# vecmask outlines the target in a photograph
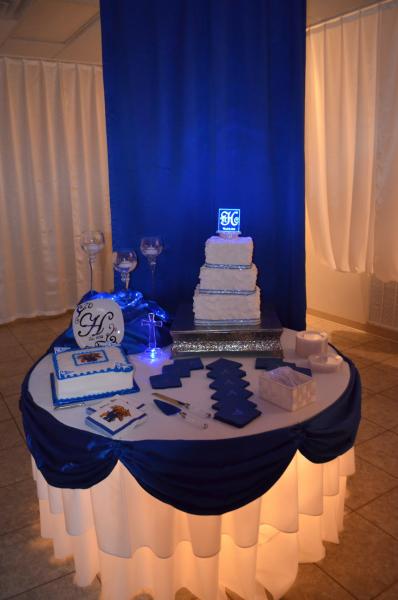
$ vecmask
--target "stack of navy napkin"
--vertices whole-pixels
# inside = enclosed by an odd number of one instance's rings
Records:
[[[209,364],[205,367],[209,370],[208,377],[213,380],[209,387],[215,391],[210,398],[217,401],[211,406],[216,411],[214,417],[216,419],[239,428],[243,427],[259,416],[261,413],[254,402],[247,400],[252,396],[252,392],[247,389],[249,382],[243,379],[246,375],[245,371],[241,369],[242,364],[228,359],[221,358]]]
[[[204,369],[202,361],[199,357],[194,357],[192,358],[187,358],[174,360],[172,364],[163,366],[161,374],[150,376],[149,378],[152,389],[159,389],[176,388],[182,386],[181,379],[185,377],[190,377],[192,370]]]
[[[268,371],[273,370],[279,367],[289,367],[308,376],[312,376],[312,372],[310,368],[300,367],[296,366],[295,363],[288,362],[284,362],[283,359],[270,357],[260,357],[256,359],[255,364],[255,368]]]

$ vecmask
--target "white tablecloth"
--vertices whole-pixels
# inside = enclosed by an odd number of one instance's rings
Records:
[[[323,541],[338,542],[338,534],[343,525],[346,477],[354,472],[354,455],[352,450],[329,463],[314,465],[298,453],[278,482],[262,497],[240,509],[220,516],[199,516],[189,515],[157,500],[144,491],[120,462],[107,479],[87,490],[58,489],[48,485],[34,466],[40,505],[41,535],[53,540],[55,557],[60,558],[73,554],[76,569],[75,582],[82,587],[89,584],[100,571],[104,600],[128,600],[142,590],[150,591],[156,600],[171,600],[178,589],[185,586],[202,600],[217,600],[225,597],[223,590],[225,585],[247,600],[266,597],[261,586],[266,587],[276,598],[280,598],[294,582],[299,562],[313,562],[322,559],[325,553]]]
[[[297,452],[284,474],[266,494],[242,508],[220,516],[197,516],[187,514],[157,500],[144,491],[120,462],[105,480],[87,490],[61,489],[48,485],[33,463],[39,498],[42,535],[53,539],[55,556],[59,558],[72,554],[75,562],[77,585],[88,585],[100,571],[104,600],[126,600],[143,590],[150,592],[156,600],[172,600],[178,588],[187,587],[202,600],[218,600],[225,597],[224,587],[231,589],[247,600],[265,597],[264,586],[277,598],[281,597],[294,582],[299,562],[319,561],[324,555],[323,541],[338,542],[338,534],[343,525],[346,477],[354,472],[354,454],[352,450],[327,464],[313,464]],[[123,433],[122,439],[197,439],[204,436],[215,438],[246,435],[287,426],[307,419],[327,407],[344,391],[349,375],[348,365],[344,365],[339,373],[317,376],[317,402],[295,413],[289,413],[254,396],[264,414],[241,431],[211,420],[209,430],[199,431],[177,417],[167,417],[153,409],[146,425]],[[203,385],[204,372],[197,371],[184,384],[183,390],[173,390],[173,396],[186,399],[190,395],[203,407],[211,405],[209,380]],[[47,357],[36,368],[31,377],[29,389],[38,404],[52,411],[48,380]],[[148,366],[135,356],[140,395],[148,404],[152,395],[146,380],[149,371],[159,372],[162,365]],[[84,428],[84,408],[77,408],[54,412],[57,418],[70,425]],[[294,359],[294,332],[284,332],[282,341],[286,360]],[[244,366],[255,392],[258,372],[254,371],[252,358],[238,359]]]
[[[257,403],[262,412],[261,416],[242,429],[237,429],[217,421],[211,421],[208,429],[204,431],[196,428],[177,417],[169,417],[160,412],[153,403],[152,389],[148,379],[150,375],[160,373],[163,365],[172,361],[166,359],[151,363],[145,362],[142,355],[131,355],[130,360],[136,366],[135,377],[140,389],[139,393],[124,396],[134,403],[145,404],[145,409],[150,415],[146,423],[142,426],[135,429],[127,428],[113,438],[130,441],[154,439],[224,439],[232,437],[248,436],[290,426],[309,419],[328,407],[344,392],[349,380],[349,366],[344,362],[340,370],[331,374],[313,373],[317,392],[315,402],[295,412],[286,411],[271,403],[264,401],[258,396],[259,378],[260,371],[254,368],[254,358],[246,356],[234,356],[242,365],[247,374],[245,378],[250,381],[250,389],[254,394],[249,400]],[[50,373],[53,368],[51,356],[46,356],[36,367],[32,373],[29,382],[29,390],[37,404],[50,412],[53,416],[66,425],[93,432],[92,428],[85,424],[86,408],[77,406],[72,409],[59,409],[54,411],[49,380]],[[192,371],[190,378],[183,378],[183,387],[169,390],[158,390],[178,399],[191,402],[194,406],[208,411],[215,402],[210,396],[216,392],[208,387],[213,381],[207,377],[207,370]],[[298,358],[294,353],[295,339],[295,332],[285,329],[281,339],[285,360],[294,362],[299,366],[309,367],[307,360]],[[202,361],[206,364],[216,359],[207,357]]]

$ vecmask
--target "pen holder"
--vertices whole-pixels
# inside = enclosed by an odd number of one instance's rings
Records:
[[[298,357],[306,358],[310,355],[318,355],[327,354],[328,348],[328,337],[327,333],[318,331],[301,331],[296,333],[296,343],[295,350]]]

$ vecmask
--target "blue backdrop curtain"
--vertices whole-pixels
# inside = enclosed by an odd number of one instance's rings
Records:
[[[243,234],[252,236],[255,244],[254,260],[259,268],[259,281],[264,301],[273,303],[284,326],[300,329],[305,327],[304,172],[305,0],[286,2],[273,0],[101,0],[101,17],[113,240],[114,249],[131,246],[138,249],[140,237],[157,233],[165,240],[165,250],[159,261],[156,299],[172,312],[180,301],[191,302],[200,267],[204,260],[204,241],[217,230],[217,207],[241,207]],[[150,281],[149,267],[142,261],[132,278],[132,287],[149,293]]]

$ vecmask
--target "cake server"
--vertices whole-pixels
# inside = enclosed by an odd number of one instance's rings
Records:
[[[178,415],[182,418],[187,422],[196,427],[202,429],[208,429],[208,424],[201,420],[197,419],[190,415],[187,411],[183,411],[181,408],[171,404],[171,403],[161,400],[155,398],[153,401],[160,411],[167,416]]]
[[[170,403],[178,407],[187,409],[192,414],[202,418],[213,418],[213,414],[207,411],[201,409],[193,408],[190,403],[181,401],[161,393],[153,392],[153,395],[160,399]]]

